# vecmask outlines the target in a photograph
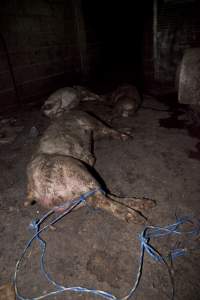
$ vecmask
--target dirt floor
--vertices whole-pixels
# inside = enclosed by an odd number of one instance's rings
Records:
[[[124,142],[111,139],[104,139],[95,141],[96,169],[105,182],[110,191],[121,196],[134,196],[151,198],[157,200],[157,207],[147,213],[148,219],[147,224],[166,225],[174,222],[176,217],[188,215],[198,217],[200,210],[200,131],[196,124],[192,123],[190,115],[185,107],[176,104],[172,96],[156,98],[145,95],[142,106],[135,116],[127,119],[118,118],[113,121],[113,126],[118,129],[131,128],[133,138]],[[127,294],[136,277],[140,252],[140,245],[138,237],[144,226],[119,221],[105,212],[87,207],[76,211],[64,217],[56,226],[56,230],[48,230],[41,236],[47,241],[46,260],[47,269],[55,281],[68,286],[81,286],[108,291],[121,298]],[[27,109],[13,114],[17,124],[23,127],[12,144],[0,145],[0,229],[0,285],[12,282],[15,265],[32,233],[28,227],[31,221],[40,217],[46,212],[36,204],[27,208],[23,204],[26,197],[26,166],[38,141],[39,137],[32,127],[35,126],[41,135],[49,122],[37,108]],[[151,242],[161,253],[168,254],[169,250],[177,247],[185,247],[190,250],[186,256],[178,257],[173,263],[173,271],[175,283],[175,299],[186,300],[200,299],[200,283],[199,279],[200,271],[200,237],[183,236],[178,238],[178,246],[175,237],[160,238]],[[139,287],[131,299],[142,300],[171,299],[171,285],[166,266],[162,263],[158,263],[146,254],[144,262],[144,268]],[[40,271],[38,246],[35,242],[33,247],[29,250],[19,275],[18,285],[21,293],[25,298],[32,298],[53,290],[52,286],[48,285]],[[110,110],[101,104],[86,104],[87,108],[106,121]],[[65,293],[50,299],[101,299],[92,295]]]

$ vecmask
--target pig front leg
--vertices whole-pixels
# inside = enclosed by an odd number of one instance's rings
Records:
[[[133,137],[130,132],[130,130],[126,132],[122,132],[112,128],[104,125],[103,123],[102,126],[96,130],[95,129],[94,136],[95,138],[99,138],[108,136],[109,137],[116,138],[114,139],[119,139],[124,141],[128,139],[133,138]]]

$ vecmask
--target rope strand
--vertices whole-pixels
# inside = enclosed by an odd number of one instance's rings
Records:
[[[16,264],[14,276],[14,286],[17,299],[22,300],[39,300],[65,292],[84,293],[88,293],[99,296],[102,298],[109,300],[128,300],[134,293],[139,285],[142,274],[144,262],[144,256],[145,252],[156,261],[159,262],[164,263],[167,268],[171,282],[172,290],[171,300],[174,300],[174,278],[170,267],[166,260],[168,258],[172,260],[179,256],[185,255],[188,250],[184,248],[170,250],[169,256],[165,257],[156,250],[150,243],[150,238],[160,237],[173,234],[177,235],[186,234],[196,236],[200,233],[200,220],[198,220],[196,227],[189,231],[182,231],[178,228],[183,224],[190,223],[194,225],[189,217],[178,218],[175,223],[164,227],[154,226],[148,226],[139,234],[140,246],[140,254],[138,270],[134,284],[127,295],[121,298],[118,298],[110,293],[104,291],[82,287],[68,287],[61,285],[52,279],[51,275],[46,271],[45,262],[46,242],[39,235],[50,226],[57,222],[83,202],[90,196],[94,194],[98,191],[105,192],[102,190],[93,190],[84,194],[77,199],[71,200],[71,205],[66,208],[66,210],[48,224],[40,228],[43,222],[51,215],[55,212],[55,208],[46,213],[40,220],[35,220],[31,222],[30,227],[34,230],[34,234],[25,247],[19,259]],[[19,271],[22,260],[23,260],[27,250],[35,239],[39,242],[41,254],[40,259],[40,266],[41,270],[48,282],[54,286],[56,290],[31,299],[22,297],[18,292],[17,283],[17,275]],[[64,208],[66,204],[61,204],[58,208]]]

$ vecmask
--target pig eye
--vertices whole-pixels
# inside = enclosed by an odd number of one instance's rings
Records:
[[[44,107],[45,110],[50,110],[52,108],[52,104],[45,104]]]

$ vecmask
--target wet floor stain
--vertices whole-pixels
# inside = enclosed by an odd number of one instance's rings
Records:
[[[189,126],[188,125],[187,131],[188,129],[188,133],[190,136],[200,140],[200,125],[194,124]],[[192,151],[194,150],[188,152],[188,157],[194,159],[199,160],[200,162],[200,142],[198,142],[195,147],[196,147],[196,151]]]
[[[175,116],[171,116],[171,117],[164,119],[160,119],[159,122],[160,126],[166,128],[170,129],[171,128],[183,129],[187,128],[187,122],[184,120],[177,120],[179,119]]]
[[[188,153],[188,157],[194,159],[199,160],[200,162],[200,143],[197,143],[196,146],[197,151],[189,151]]]
[[[186,109],[177,106],[173,108],[175,109],[170,111],[172,112],[168,118],[160,119],[159,120],[160,127],[168,128],[169,129],[173,128],[180,129],[187,129],[189,124],[187,118],[183,119],[179,119],[180,116],[185,115],[186,115],[187,112]]]
[[[189,136],[196,138],[200,140],[200,126],[195,125],[197,124],[192,124],[187,121],[189,120],[179,120],[177,114],[173,114],[168,118],[159,120],[160,126],[165,128],[172,129],[170,128],[178,129],[182,129],[187,130]],[[195,147],[196,147],[196,151],[192,150],[186,151],[186,154],[187,152],[189,158],[199,160],[200,162],[200,143],[198,142]]]
[[[200,125],[195,123],[194,121],[192,124],[192,119],[186,116],[190,109],[189,106],[185,105],[179,104],[176,99],[172,99],[175,101],[168,100],[168,102],[167,99],[162,100],[169,106],[169,110],[171,113],[168,118],[163,119],[159,119],[160,128],[161,127],[162,127],[170,129],[174,128],[175,129],[182,129],[187,130],[189,136],[196,138],[200,140]],[[200,162],[200,143],[199,141],[196,145],[196,151],[192,150],[187,151],[188,157],[194,159],[199,160]],[[180,116],[185,114],[185,118],[183,119],[179,119]]]
[[[187,129],[188,129],[188,134],[192,137],[196,138],[200,140],[200,123],[199,125],[195,124],[192,125],[190,124]]]
[[[176,94],[172,94],[170,95],[166,95],[159,98],[158,99],[159,101],[165,103],[169,108],[168,112],[169,110],[170,116],[167,118],[163,119],[159,119],[159,123],[161,127],[167,128],[169,129],[174,128],[179,129],[183,129],[187,128],[188,121],[184,119],[179,119],[179,116],[186,114],[188,107],[187,105],[180,104],[177,99],[177,95]]]

